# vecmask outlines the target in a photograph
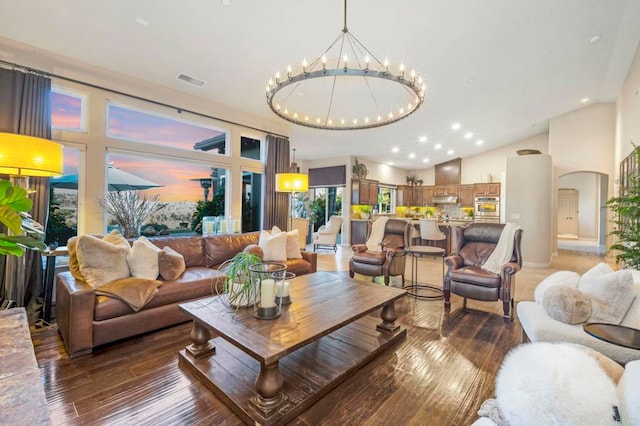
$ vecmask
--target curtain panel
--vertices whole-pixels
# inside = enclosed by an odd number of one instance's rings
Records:
[[[288,229],[289,219],[289,193],[275,192],[275,177],[277,173],[288,172],[290,168],[289,160],[290,144],[290,139],[272,135],[268,135],[266,139],[265,191],[264,214],[264,229],[271,229],[274,225],[282,229]]]
[[[19,71],[0,68],[0,132],[22,134],[51,140],[51,105],[50,101],[51,81],[48,77]],[[26,251],[24,257],[27,281],[24,288],[11,289],[12,293],[18,295],[17,306],[27,306],[30,323],[32,323],[39,317],[43,300],[43,277],[42,258],[38,252]],[[36,193],[32,195],[33,207],[29,214],[46,228],[49,204],[49,191],[48,178],[41,178],[31,177],[29,186],[35,189]],[[10,283],[4,275],[5,261],[12,261],[7,255],[0,263],[0,273],[4,290],[6,285],[19,285],[16,283]]]

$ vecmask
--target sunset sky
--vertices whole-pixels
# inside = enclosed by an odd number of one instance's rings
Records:
[[[115,105],[109,105],[109,123],[108,136],[132,140],[140,142],[188,150],[192,150],[195,143],[221,134],[220,131],[203,127],[129,109]],[[161,188],[145,190],[146,194],[160,194],[161,201],[195,201],[203,199],[203,191],[198,182],[189,180],[210,176],[211,168],[205,165],[152,157],[116,154],[109,154],[107,161],[117,168],[161,185]],[[81,99],[74,96],[52,92],[52,127],[81,131]],[[64,158],[64,174],[78,173],[79,151],[74,149],[65,149]]]

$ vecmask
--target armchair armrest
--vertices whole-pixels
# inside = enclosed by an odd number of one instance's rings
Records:
[[[309,252],[305,250],[301,250],[301,254],[303,259],[307,261],[311,264],[311,271],[316,273],[317,269],[317,253],[313,252]]]
[[[453,256],[449,256],[444,259],[445,264],[448,266],[449,270],[453,270],[458,269],[462,267],[464,263],[462,257],[457,255],[451,255]]]
[[[404,255],[405,253],[404,249],[400,248],[394,248],[392,249],[386,249],[385,251],[386,259],[389,260],[393,259],[395,257]]]
[[[56,279],[56,313],[58,328],[64,342],[65,346],[72,358],[81,355],[92,352],[93,342],[93,328],[94,312],[96,297],[94,289],[84,281],[76,280],[70,272],[58,273]]]
[[[357,244],[352,246],[352,251],[355,253],[361,253],[366,251],[367,249],[366,245],[364,244]]]
[[[503,265],[502,265],[500,273],[501,276],[508,275],[512,275],[518,272],[521,268],[516,262],[510,262]]]

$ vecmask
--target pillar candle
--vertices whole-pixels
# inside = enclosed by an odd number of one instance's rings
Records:
[[[269,308],[275,306],[275,283],[273,279],[266,279],[262,281],[260,287],[261,296],[260,301],[260,306],[264,308]]]
[[[283,282],[280,281],[276,283],[276,296],[279,297],[285,297],[289,296],[289,284],[288,280]]]
[[[228,227],[227,222],[223,220],[223,221],[220,222],[220,232],[222,233],[226,233],[228,231]]]
[[[236,233],[240,233],[241,231],[241,224],[240,220],[236,219],[234,220],[233,221],[233,232]]]

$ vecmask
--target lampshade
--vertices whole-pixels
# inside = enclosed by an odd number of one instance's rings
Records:
[[[308,175],[300,173],[277,173],[276,176],[276,192],[304,192],[308,191]]]
[[[25,135],[6,133],[0,133],[0,174],[4,174],[22,176],[32,176],[47,177],[61,175],[63,168],[63,148],[60,144],[44,139]]]

